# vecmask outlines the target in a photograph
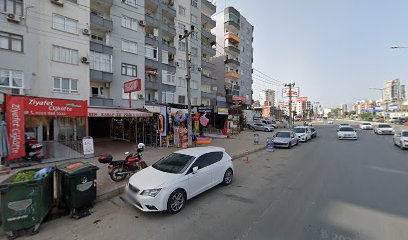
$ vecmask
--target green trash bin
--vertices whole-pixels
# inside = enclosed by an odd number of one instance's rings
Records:
[[[96,172],[99,168],[94,165],[88,163],[82,162],[70,162],[58,166],[56,171],[57,175],[58,189],[58,193],[59,205],[66,207],[71,210],[71,213],[74,213],[76,209],[90,205],[94,203],[96,199]]]
[[[33,227],[33,232],[37,232],[40,225],[54,205],[54,188],[53,190],[54,177],[53,170],[40,180],[32,180],[14,183],[12,181],[17,174],[32,171],[36,172],[41,169],[32,169],[20,171],[14,175],[10,177],[0,184],[0,217],[1,225],[4,231],[9,237],[13,237],[15,231],[16,231]]]

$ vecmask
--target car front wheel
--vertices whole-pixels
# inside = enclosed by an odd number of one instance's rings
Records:
[[[178,189],[174,191],[169,197],[167,205],[167,209],[170,214],[176,214],[181,211],[185,204],[186,200],[186,196],[184,192],[180,189]]]
[[[227,169],[224,175],[223,182],[221,183],[225,186],[229,185],[230,184],[231,184],[233,176],[233,171],[231,169]]]

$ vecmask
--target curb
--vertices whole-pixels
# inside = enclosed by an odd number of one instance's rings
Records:
[[[102,193],[98,195],[97,196],[96,202],[100,202],[106,200],[107,200],[120,195],[123,193],[124,193],[125,186],[126,184],[122,185],[124,186],[119,186],[113,189],[106,192]],[[266,146],[260,146],[247,152],[250,154],[258,152],[262,150],[266,149]],[[233,161],[246,156],[246,155],[245,151],[244,153],[233,156],[231,156]]]

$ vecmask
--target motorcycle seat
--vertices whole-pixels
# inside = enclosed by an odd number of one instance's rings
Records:
[[[116,160],[118,161],[113,161],[109,164],[114,165],[122,165],[126,163],[128,161],[124,160]]]

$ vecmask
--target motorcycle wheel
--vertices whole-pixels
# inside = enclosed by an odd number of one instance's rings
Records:
[[[126,169],[121,166],[116,166],[111,170],[110,175],[111,179],[116,182],[118,182],[122,181],[126,178],[128,174],[120,174],[121,173],[126,171]],[[119,173],[120,175],[118,175]]]

